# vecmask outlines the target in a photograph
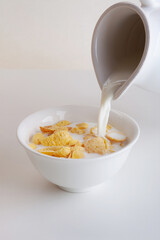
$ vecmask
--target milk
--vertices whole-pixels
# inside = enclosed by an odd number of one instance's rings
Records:
[[[70,134],[74,140],[78,140],[82,143],[84,142],[84,138],[87,134],[91,134],[90,133],[91,128],[95,128],[95,135],[97,135],[97,123],[95,122],[85,122],[88,124],[88,128],[86,129],[84,134],[80,134],[72,133],[70,131]],[[112,147],[114,151],[115,152],[116,152],[122,149],[122,147],[125,146],[126,143],[122,146],[120,143],[121,142],[114,142],[112,143]],[[89,153],[85,151],[84,152],[84,158],[95,158],[101,156],[97,153]],[[112,135],[114,137],[117,139],[119,139],[121,135],[117,129],[113,127],[112,126],[112,130],[109,131],[112,131],[113,129]],[[30,138],[28,139],[27,144],[28,144],[32,143],[32,139],[34,134],[41,132],[35,128]],[[36,146],[36,149],[34,149],[36,152],[41,149],[45,148],[49,148],[46,146],[44,146],[40,144]],[[73,128],[76,127],[77,123],[78,124],[82,122],[75,122],[69,125],[67,125]],[[111,153],[106,151],[105,155],[109,155]],[[45,137],[49,136],[47,135],[49,134],[44,134]],[[50,122],[47,125],[53,124]],[[39,129],[39,127],[37,128]]]
[[[110,76],[104,84],[102,90],[101,98],[101,102],[99,114],[98,119],[98,136],[103,137],[105,136],[106,132],[106,127],[108,122],[110,110],[111,108],[111,102],[113,98],[114,94],[122,85],[128,78],[129,73],[128,71],[124,71],[122,67],[121,68],[111,75]]]

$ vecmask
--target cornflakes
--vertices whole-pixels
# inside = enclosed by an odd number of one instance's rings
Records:
[[[80,146],[73,146],[75,147],[71,147],[71,151],[75,151],[76,150],[80,151],[84,151],[84,147]]]
[[[85,149],[88,153],[92,153],[105,154],[106,150],[106,146],[103,138],[99,137],[94,137],[88,140],[89,141],[84,141],[84,145]]]
[[[97,127],[92,127],[90,130],[90,134],[96,135],[97,133]]]
[[[71,148],[71,154],[70,158],[76,158],[77,159],[84,158],[84,148],[80,146],[75,146]]]
[[[86,123],[80,123],[75,125],[80,129],[87,129],[88,128],[88,124]]]
[[[71,129],[71,133],[75,133],[81,135],[85,133],[85,130],[83,129],[81,129],[77,127]]]
[[[95,136],[91,134],[87,134],[82,138],[85,140],[87,140]]]
[[[76,127],[68,126],[72,123],[66,120],[64,120],[55,124],[47,126],[41,126],[40,128],[41,132],[37,133],[32,137],[32,141],[29,145],[32,149],[36,149],[38,146],[38,152],[44,154],[55,157],[69,158],[76,159],[85,158],[85,152],[90,153],[104,154],[106,153],[110,154],[116,151],[125,145],[126,136],[115,128],[108,124],[106,128],[106,137],[104,138],[97,136],[97,126],[89,128],[89,124],[84,122],[77,124],[76,123]],[[40,149],[40,145],[47,147]],[[77,139],[74,138],[74,132],[76,137]],[[84,136],[78,136],[75,134],[82,135]]]
[[[72,158],[77,159],[84,158],[84,152],[78,150],[74,150],[72,153]]]
[[[61,120],[63,121],[59,121],[57,124],[56,122],[56,126],[61,126],[59,127],[70,125],[72,123],[66,120]]]
[[[33,143],[30,143],[29,146],[30,148],[35,149],[38,147]]]
[[[55,146],[56,145],[54,141],[54,134],[49,135],[51,136],[45,137],[41,140],[41,144],[44,146]]]
[[[106,131],[109,130],[111,130],[112,126],[109,124],[107,124]]]
[[[70,145],[68,144],[74,140],[72,138],[68,131],[64,130],[55,130],[53,134],[45,138],[41,141],[41,144],[45,146],[54,146],[57,145],[55,146],[63,145],[61,146]]]
[[[52,156],[59,157],[63,157],[67,158],[69,155],[71,151],[70,147],[58,146],[54,146],[50,148],[46,148],[38,150],[40,153],[46,154]]]
[[[127,137],[122,133],[117,130],[115,131],[109,131],[107,132],[105,137],[109,139],[111,141],[118,142],[122,142],[126,141]]]
[[[81,146],[83,144],[78,140],[72,140],[69,142],[69,146]]]
[[[62,130],[56,130],[53,135],[53,138],[56,145],[69,145],[73,140],[72,136],[70,135],[68,131]]]
[[[45,138],[43,134],[41,133],[36,133],[33,137],[32,139],[33,143],[37,145],[41,144],[42,140]]]
[[[41,125],[40,129],[43,133],[47,133],[51,134],[55,132],[57,130],[66,130],[67,131],[71,129],[71,128],[63,126],[51,125],[49,126],[44,126],[42,127]]]
[[[113,151],[114,147],[108,139],[104,138],[105,147],[108,153],[114,152],[114,149]]]

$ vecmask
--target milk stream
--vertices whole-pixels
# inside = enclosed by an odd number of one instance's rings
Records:
[[[99,114],[98,119],[98,136],[103,137],[105,136],[107,123],[108,123],[109,115],[111,107],[111,102],[113,98],[114,94],[118,89],[126,80],[126,72],[117,72],[111,75],[110,76],[104,84],[102,90],[101,98],[101,102]]]

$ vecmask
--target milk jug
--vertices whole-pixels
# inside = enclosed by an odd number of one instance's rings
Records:
[[[145,89],[160,93],[160,0],[141,0],[141,6],[126,2],[121,2],[113,5],[104,12],[98,21],[95,27],[92,39],[92,59],[97,79],[101,88],[110,76],[115,72],[122,73],[125,77],[122,79],[126,79],[114,94],[113,99],[116,99],[126,91],[133,82]]]

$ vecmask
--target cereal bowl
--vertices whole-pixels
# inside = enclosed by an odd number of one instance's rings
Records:
[[[114,153],[107,155],[101,155],[98,157],[92,158],[74,159],[70,159],[54,157],[42,154],[32,149],[28,146],[29,140],[33,133],[37,127],[45,124],[48,125],[58,121],[66,119],[72,122],[78,122],[82,121],[91,122],[97,122],[97,118],[99,109],[97,107],[87,106],[63,106],[61,107],[55,107],[47,109],[42,110],[34,113],[25,118],[20,124],[17,130],[17,136],[19,141],[22,145],[26,151],[29,157],[33,164],[40,173],[48,180],[53,183],[57,185],[64,190],[72,192],[82,192],[87,191],[106,182],[108,179],[118,172],[123,165],[127,158],[133,146],[138,139],[140,131],[138,125],[134,119],[130,117],[126,114],[115,110],[111,110],[109,119],[109,123],[116,127],[120,130],[127,136],[128,140],[127,144],[120,150]]]

